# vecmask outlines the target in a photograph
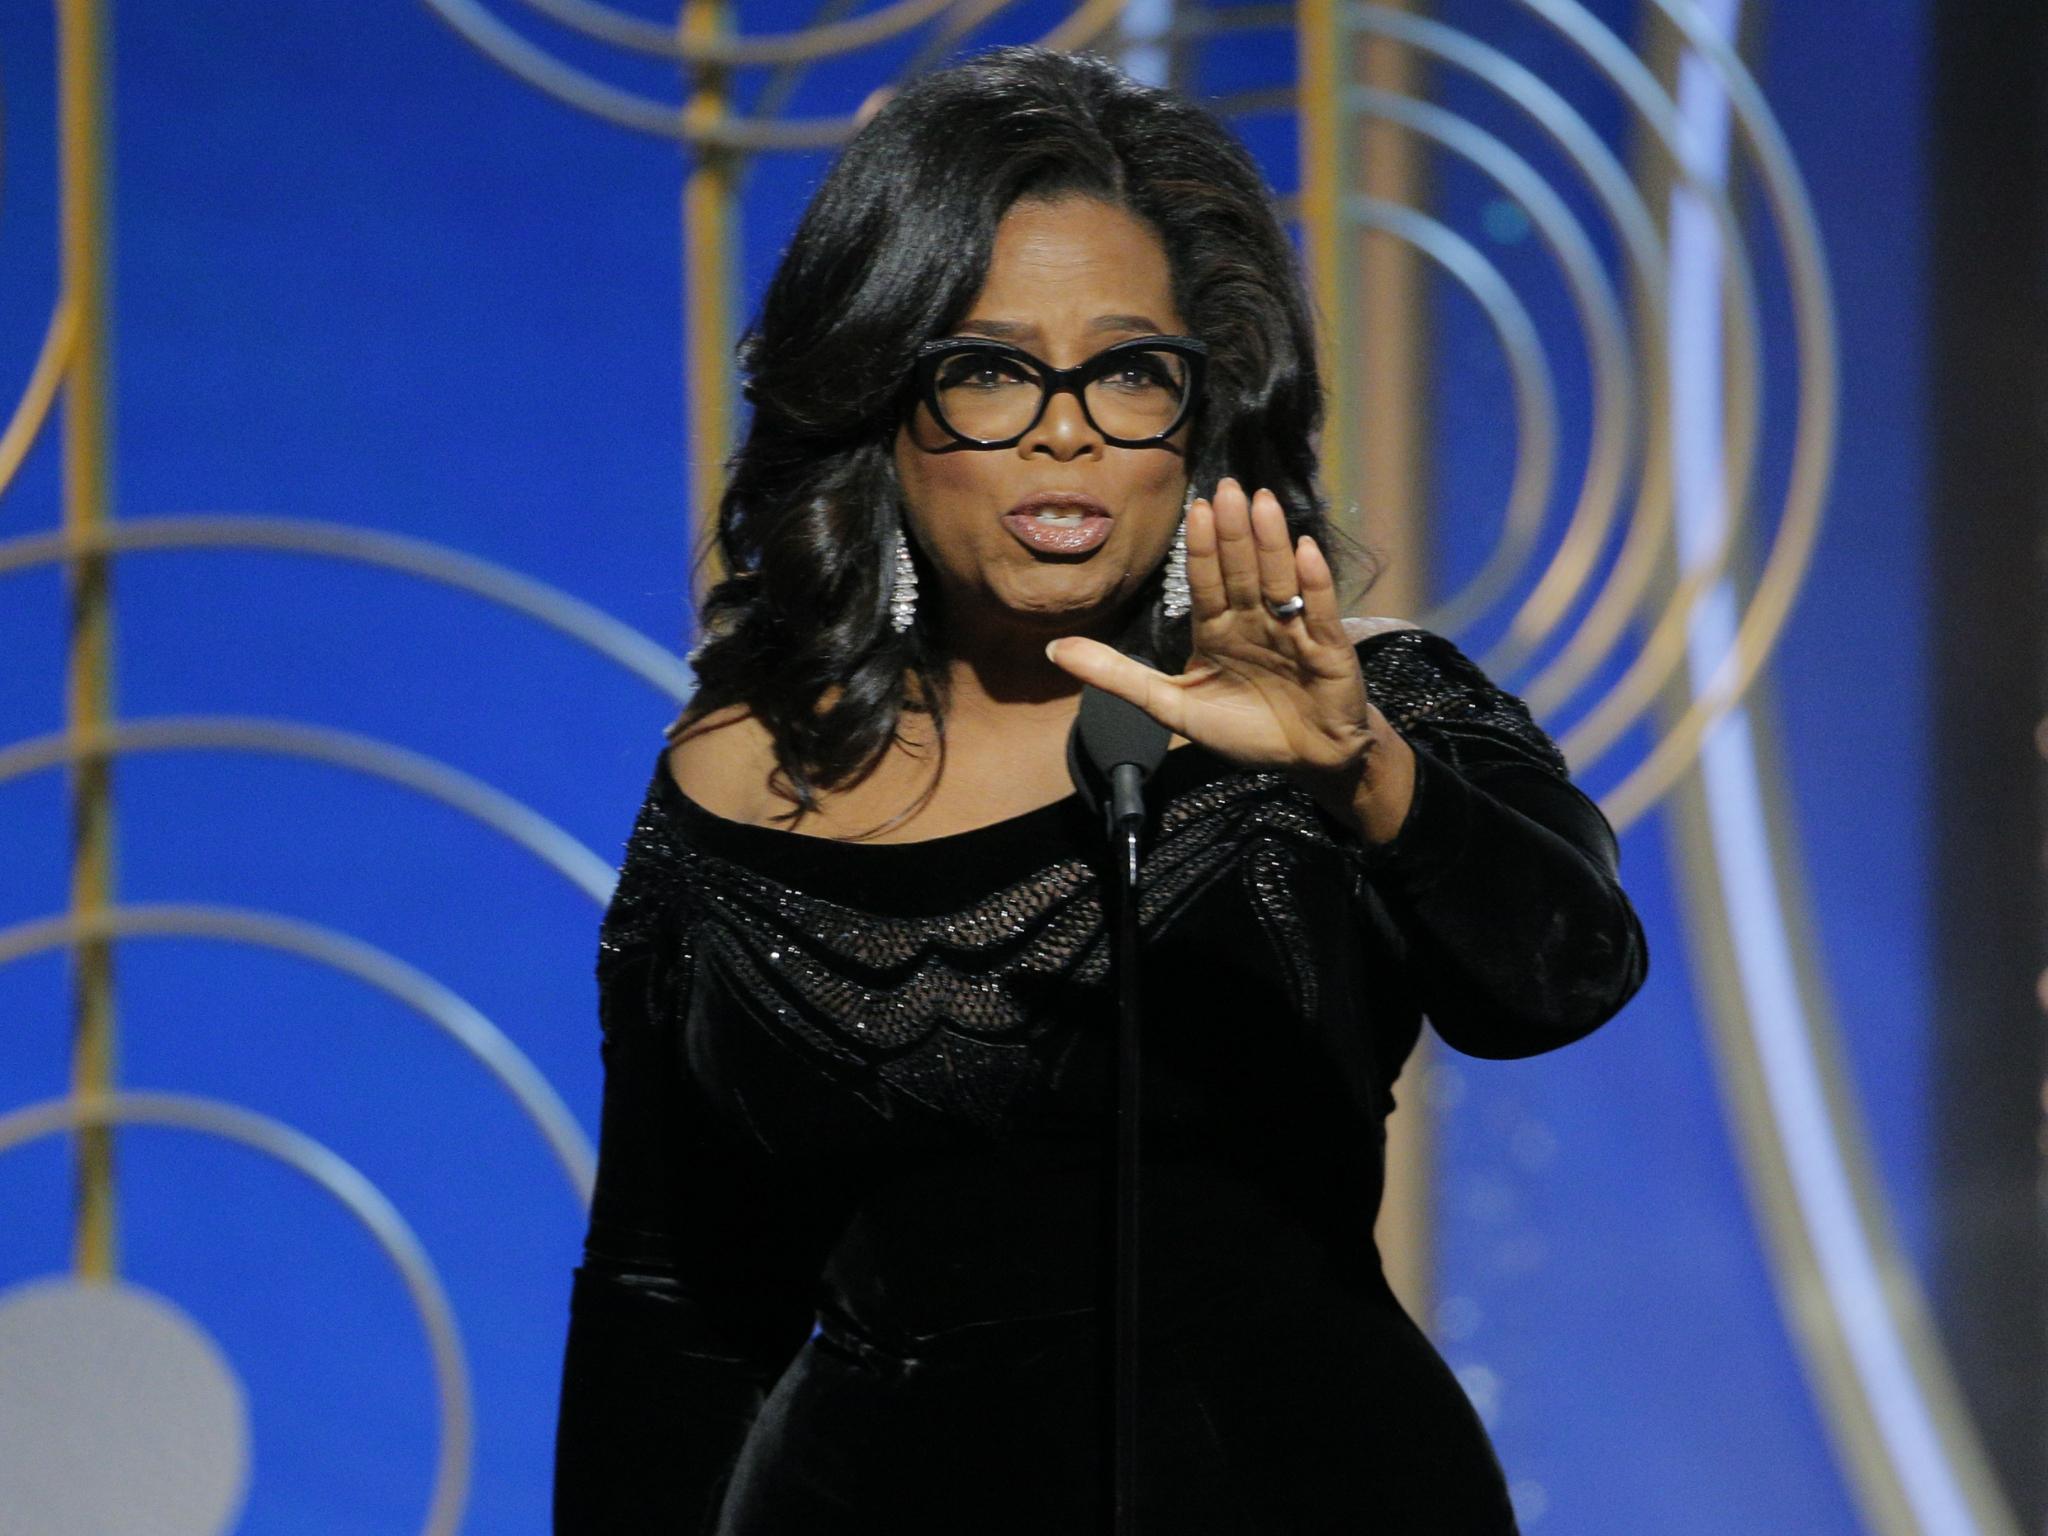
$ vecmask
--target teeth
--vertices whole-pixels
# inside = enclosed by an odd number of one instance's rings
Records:
[[[1086,514],[1078,512],[1070,513],[1054,513],[1041,511],[1034,514],[1035,520],[1064,526],[1077,526],[1085,521]]]

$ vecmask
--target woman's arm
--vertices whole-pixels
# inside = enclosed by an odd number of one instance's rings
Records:
[[[1278,497],[1225,476],[1212,500],[1193,499],[1185,519],[1192,643],[1184,669],[1171,676],[1090,636],[1066,636],[1048,643],[1047,656],[1062,670],[1138,706],[1171,731],[1247,768],[1279,770],[1311,796],[1360,852],[1372,898],[1412,960],[1432,1021],[1446,1041],[1474,1055],[1522,1056],[1570,1043],[1611,1017],[1640,986],[1648,966],[1640,925],[1617,881],[1615,841],[1597,809],[1570,785],[1562,756],[1519,703],[1494,685],[1446,639],[1408,626],[1356,639],[1338,611],[1334,573],[1313,537],[1293,535]]]
[[[1374,842],[1361,815],[1338,817],[1352,834],[1366,902],[1403,950],[1412,983],[1435,1030],[1454,1049],[1479,1057],[1512,1058],[1553,1050],[1583,1037],[1619,1012],[1647,975],[1647,949],[1639,920],[1619,882],[1617,842],[1603,814],[1568,778],[1564,760],[1518,700],[1496,687],[1448,640],[1418,629],[1361,641],[1357,650],[1376,706],[1413,757],[1402,778],[1407,802],[1393,835]]]
[[[683,1070],[679,1041],[690,995],[688,957],[672,926],[663,922],[602,961],[604,1092],[595,1190],[581,1264],[574,1273],[555,1451],[554,1529],[562,1534],[663,1531],[697,1535],[713,1530],[735,1459],[766,1393],[811,1331],[816,1268],[792,1202],[771,1170],[714,1116]],[[631,857],[607,929],[633,894]]]

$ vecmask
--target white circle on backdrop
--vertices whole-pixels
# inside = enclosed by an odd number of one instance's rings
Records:
[[[249,1485],[251,1440],[247,1396],[226,1357],[208,1333],[170,1300],[126,1282],[84,1282],[68,1276],[32,1281],[0,1293],[0,1536],[222,1536],[238,1519]]]

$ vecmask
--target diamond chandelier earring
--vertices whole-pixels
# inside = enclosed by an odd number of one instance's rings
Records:
[[[907,530],[899,521],[894,566],[894,582],[890,606],[892,628],[899,634],[910,629],[914,621],[916,607],[918,580],[911,557]]]
[[[1195,495],[1191,481],[1183,501],[1182,518],[1169,551],[1161,597],[1161,611],[1167,618],[1185,617],[1192,607],[1187,572],[1186,518]]]

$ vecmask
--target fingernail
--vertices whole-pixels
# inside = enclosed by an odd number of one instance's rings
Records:
[[[1047,643],[1045,650],[1048,659],[1057,663],[1057,647],[1060,642],[1056,639]]]

